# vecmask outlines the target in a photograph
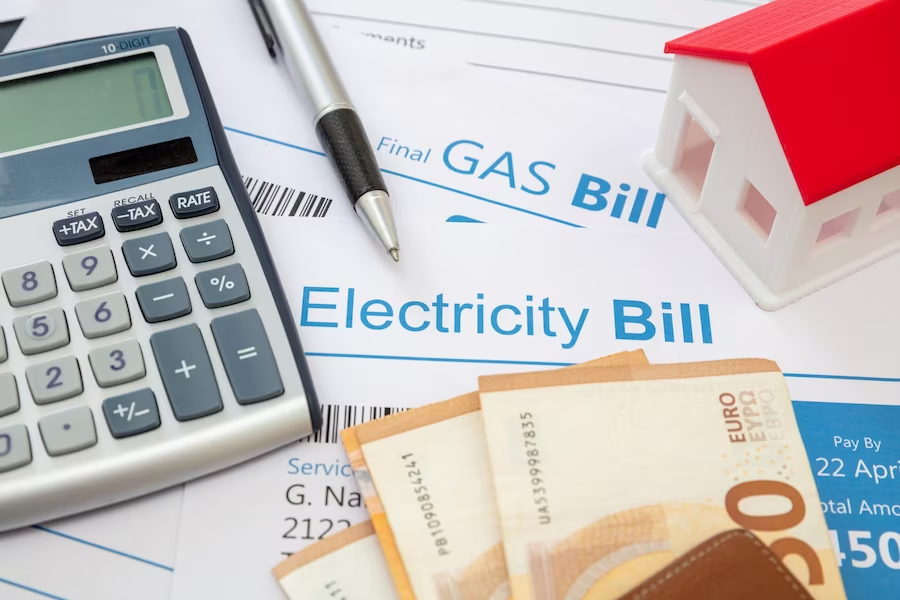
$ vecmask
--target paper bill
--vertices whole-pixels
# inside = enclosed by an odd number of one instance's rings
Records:
[[[595,368],[479,378],[482,410],[513,598],[517,600],[597,600],[618,598],[699,543],[723,531],[740,528],[753,532],[777,554],[817,600],[845,598],[844,592],[812,474],[782,375],[774,362],[750,359],[668,365]]]
[[[491,481],[478,394],[471,393],[449,400],[433,404],[344,430],[343,439],[397,588],[403,600],[503,600],[509,597],[508,579],[504,559],[496,504]],[[582,365],[644,365],[649,364],[642,350],[615,354]]]
[[[368,600],[396,600],[397,596],[392,583],[371,522],[365,521],[330,537],[291,556],[272,570],[282,589],[289,600],[334,600],[344,598],[364,598]]]

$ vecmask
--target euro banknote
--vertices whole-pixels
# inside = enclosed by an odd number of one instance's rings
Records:
[[[482,414],[513,600],[613,600],[635,588],[696,546],[723,532],[738,529],[753,533],[817,600],[846,598],[807,456],[795,420],[788,390],[777,364],[767,360],[747,359],[688,364],[590,368],[483,377],[479,379]]]
[[[343,430],[343,439],[401,599],[406,600],[506,600],[510,595],[496,506],[487,458],[487,450],[478,394],[472,393]],[[647,359],[642,351],[618,353],[583,365],[647,365]]]
[[[273,569],[273,573],[288,600],[333,600],[363,598],[367,600],[397,600],[397,596],[371,522],[365,521],[324,539],[287,558]]]

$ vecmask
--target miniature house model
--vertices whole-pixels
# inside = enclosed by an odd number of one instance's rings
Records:
[[[656,147],[644,155],[644,169],[762,308],[772,311],[900,250],[900,0],[778,0],[667,43],[666,52],[674,55],[674,67]]]

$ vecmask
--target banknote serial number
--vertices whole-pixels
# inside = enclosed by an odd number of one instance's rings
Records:
[[[532,494],[532,500],[537,513],[538,522],[541,526],[551,524],[551,517],[547,492],[543,475],[541,455],[537,440],[537,432],[532,413],[523,411],[520,415],[520,422],[524,444],[525,455]]]
[[[414,453],[409,453],[401,456],[402,460],[406,461],[405,468],[423,519],[439,556],[446,556],[450,554],[450,550],[448,546],[448,541],[433,503],[428,488],[424,484],[421,470],[418,466]]]

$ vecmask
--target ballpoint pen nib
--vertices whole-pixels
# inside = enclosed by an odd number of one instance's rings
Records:
[[[394,248],[389,251],[389,253],[395,262],[399,262],[399,253],[398,249]]]

